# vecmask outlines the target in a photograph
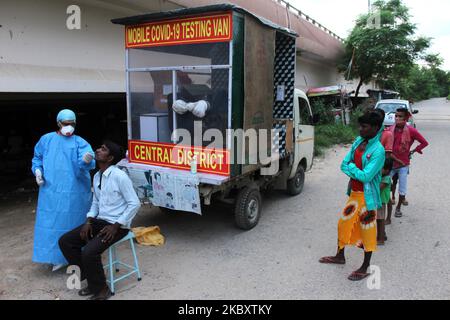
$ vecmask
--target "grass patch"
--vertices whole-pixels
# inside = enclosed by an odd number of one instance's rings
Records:
[[[354,126],[346,126],[339,124],[329,124],[325,125],[319,125],[315,127],[315,137],[314,156],[319,156],[323,155],[325,150],[330,147],[334,145],[343,143],[344,144],[352,143],[358,134],[358,132]]]

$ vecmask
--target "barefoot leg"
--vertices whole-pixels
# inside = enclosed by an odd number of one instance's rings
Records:
[[[387,217],[385,223],[385,225],[390,225],[391,223],[391,218],[393,206],[392,203],[389,202],[387,206]]]
[[[368,276],[367,271],[368,267],[370,266],[370,262],[372,254],[372,252],[365,252],[364,255],[364,260],[362,266],[357,270],[352,273],[348,278],[349,280],[356,281],[362,280]]]
[[[331,256],[323,257],[319,260],[320,263],[329,264],[345,264],[345,260],[344,249],[345,248],[341,249],[338,248],[337,254],[335,256]]]

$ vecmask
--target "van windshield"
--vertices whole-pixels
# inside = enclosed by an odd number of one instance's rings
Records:
[[[376,108],[378,109],[382,109],[386,114],[393,113],[395,113],[398,109],[402,108],[406,108],[408,107],[404,104],[398,103],[379,103]]]

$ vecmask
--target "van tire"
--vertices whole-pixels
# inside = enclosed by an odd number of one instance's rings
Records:
[[[252,187],[246,187],[241,189],[238,195],[235,205],[235,222],[238,228],[245,230],[249,230],[255,227],[258,223],[261,215],[262,207],[262,200],[260,192],[258,188]]]
[[[305,178],[305,173],[304,169],[302,165],[299,165],[299,166],[295,175],[293,178],[288,180],[287,183],[287,191],[289,195],[294,196],[298,195],[302,192],[304,184]]]

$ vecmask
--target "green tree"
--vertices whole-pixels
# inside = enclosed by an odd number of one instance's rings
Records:
[[[374,3],[374,9],[372,13],[359,16],[353,29],[345,42],[345,53],[341,62],[337,68],[342,72],[347,72],[346,77],[350,79],[360,79],[354,96],[358,96],[361,86],[373,80],[382,85],[394,79],[398,79],[408,75],[416,59],[422,57],[423,53],[430,45],[430,39],[415,36],[416,26],[410,20],[409,10],[401,0],[380,0]],[[349,61],[352,61],[349,69]]]
[[[428,65],[420,66],[416,64],[410,69],[410,71],[407,76],[399,79],[389,81],[387,85],[392,88],[400,92],[402,97],[415,100],[423,100],[435,97],[445,97],[449,95],[450,79],[450,73],[443,70],[438,67],[440,65],[439,61],[442,61],[438,55],[432,55],[433,59],[426,58],[424,60]]]
[[[444,97],[448,96],[449,92],[450,80],[450,73],[445,71],[440,68],[443,64],[443,60],[439,54],[429,54],[424,59],[428,65],[428,70],[432,75],[434,82],[435,87],[434,90],[434,94],[430,97]]]
[[[443,61],[442,56],[441,58],[439,54],[428,54],[424,57],[424,61],[428,64],[429,67],[433,69],[438,69],[443,63]]]

